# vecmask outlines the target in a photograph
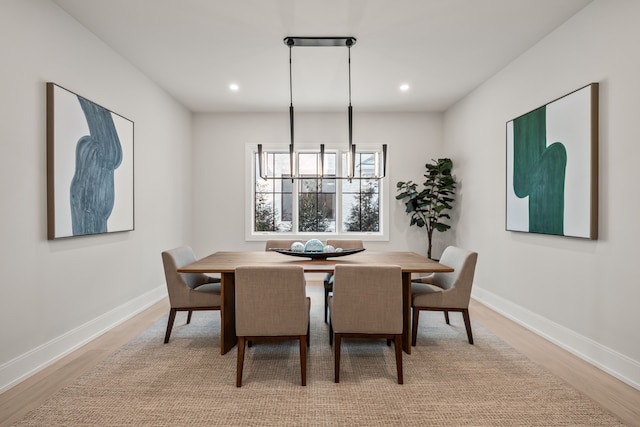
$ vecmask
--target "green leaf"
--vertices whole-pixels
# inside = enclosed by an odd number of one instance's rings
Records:
[[[450,227],[449,225],[440,223],[435,223],[434,226],[435,229],[440,232],[443,232],[449,229]]]

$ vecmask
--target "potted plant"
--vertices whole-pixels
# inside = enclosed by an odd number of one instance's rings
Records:
[[[425,165],[426,170],[423,188],[419,191],[418,184],[409,181],[405,182],[399,181],[396,188],[399,193],[395,198],[404,201],[406,208],[406,213],[411,216],[410,226],[426,227],[428,248],[427,255],[431,259],[432,247],[432,239],[434,230],[441,232],[448,230],[451,226],[443,222],[444,219],[451,219],[446,211],[452,209],[451,204],[454,200],[456,185],[455,178],[451,175],[452,161],[448,158],[441,158]]]

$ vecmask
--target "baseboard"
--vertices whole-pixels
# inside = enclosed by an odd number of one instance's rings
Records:
[[[497,295],[480,288],[474,288],[472,297],[479,302],[511,320],[607,373],[634,388],[640,390],[640,362],[603,345],[593,340],[537,314]]]
[[[162,285],[122,305],[115,308],[104,314],[13,359],[0,366],[0,393],[10,388],[84,345],[113,328],[155,304],[167,296],[166,286]]]

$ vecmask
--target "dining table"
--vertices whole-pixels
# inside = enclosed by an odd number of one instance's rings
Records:
[[[405,251],[382,251],[378,252],[366,250],[344,256],[321,258],[308,258],[301,256],[292,256],[274,251],[219,251],[179,268],[178,273],[219,273],[221,277],[221,315],[220,344],[221,354],[225,354],[237,344],[237,338],[235,330],[235,270],[240,266],[271,265],[301,265],[306,273],[328,273],[333,272],[336,265],[399,265],[402,271],[403,313],[403,336],[402,343],[403,349],[407,354],[411,354],[411,281],[413,273],[453,272],[453,269],[418,253]]]

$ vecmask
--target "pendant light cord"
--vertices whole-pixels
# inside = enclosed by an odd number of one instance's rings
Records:
[[[349,107],[351,107],[351,63],[350,54],[351,44],[347,44],[348,50],[348,79],[349,99]]]
[[[289,63],[290,91],[290,106],[293,107],[292,98],[292,51],[293,43],[292,43],[290,44],[289,45]]]
[[[346,44],[348,49],[348,86],[349,94],[348,117],[348,152],[350,153],[348,156],[349,162],[350,164],[347,170],[348,170],[347,177],[349,178],[349,182],[351,182],[351,178],[355,175],[355,167],[356,159],[355,146],[353,143],[352,133],[353,125],[353,115],[351,101],[351,63],[350,52],[353,41],[348,40]]]
[[[289,149],[290,165],[290,169],[292,184],[295,175],[294,166],[294,158],[295,154],[294,147],[294,109],[292,99],[292,49],[294,44],[293,40],[289,40],[288,44],[289,48],[289,61],[290,83],[290,123],[290,144]]]
[[[352,114],[351,95],[351,64],[350,51],[352,44],[351,42],[347,41],[348,53],[348,98],[349,102],[348,109],[348,125],[349,151],[352,152],[352,126],[353,118]],[[356,161],[353,158],[352,161]]]

